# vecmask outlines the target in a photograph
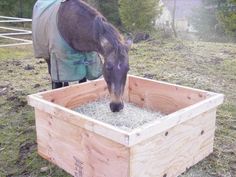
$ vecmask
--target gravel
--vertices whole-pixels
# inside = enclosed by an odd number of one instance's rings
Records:
[[[141,108],[131,103],[126,102],[124,103],[125,105],[123,110],[117,113],[112,113],[109,107],[109,100],[105,98],[103,98],[103,99],[88,103],[79,107],[74,109],[76,111],[89,117],[112,125],[116,127],[129,132],[136,128],[159,119],[165,115],[159,112],[155,112],[147,109]]]

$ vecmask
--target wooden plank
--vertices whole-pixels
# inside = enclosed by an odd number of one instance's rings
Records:
[[[130,102],[129,97],[129,78],[130,78],[128,74],[127,78],[126,83],[124,90],[124,96],[123,94],[124,101],[129,102]]]
[[[176,112],[163,117],[161,121],[159,120],[155,121],[151,123],[135,129],[129,134],[129,146],[132,146],[141,142],[151,137],[167,130],[175,126],[183,123],[188,120],[190,120],[195,117],[209,111],[209,110],[214,109],[223,102],[224,96],[220,94],[211,97],[207,99],[195,104],[180,110]]]
[[[132,147],[131,146],[131,150],[130,177],[164,177],[162,176],[174,177],[178,176],[188,168],[196,163],[211,153],[213,149],[213,142],[215,127],[215,123],[216,109],[213,110],[198,116],[181,124],[176,126],[161,134],[159,134]]]
[[[98,79],[98,80],[86,82],[86,83],[72,85],[70,86],[54,90],[52,90],[40,93],[42,97],[42,98],[65,107],[72,109],[82,105],[96,100],[104,97],[108,97],[109,99],[109,94],[108,89],[106,83],[103,79]],[[128,85],[129,80],[127,77],[127,83],[124,92],[124,100],[128,102],[129,95]]]
[[[28,96],[28,104],[36,108],[46,112],[52,115],[59,115],[58,118],[71,123],[103,136],[108,138],[119,143],[126,145],[128,144],[128,132],[119,129],[115,127],[88,117],[66,108],[64,107],[73,108],[78,107],[78,106],[97,99],[103,97],[108,94],[106,83],[102,78],[98,80],[89,82],[81,84],[78,84],[54,90],[47,91],[37,94]],[[124,96],[127,102],[128,100],[128,83],[126,86]],[[130,82],[127,78],[127,83]]]
[[[71,110],[70,109],[102,97],[108,94],[106,84],[103,79],[82,84],[45,92],[38,94],[28,96],[28,103],[32,106],[36,108],[36,122],[38,149],[39,154],[46,159],[56,164],[74,176],[85,177],[160,177],[164,176],[173,177],[178,175],[210,154],[213,150],[213,146],[215,126],[216,107],[223,102],[223,95],[151,80],[144,79],[133,76],[128,77],[124,96],[126,100],[137,104],[142,107],[146,107],[164,111],[168,115],[159,120],[135,129],[129,133]]]
[[[189,88],[172,84],[170,84],[163,82],[157,81],[141,78],[134,76],[130,76],[129,89],[129,91],[130,101],[140,106],[141,107],[145,107],[153,110],[160,111],[166,114],[169,114],[174,112],[178,110],[194,104],[207,98],[211,95],[210,92],[203,91]]]
[[[43,99],[47,100],[54,103],[58,104],[64,107],[66,107],[72,109],[79,106],[103,97],[104,97],[109,94],[108,91],[105,81],[103,79],[99,79],[99,80],[87,82],[88,83],[77,84],[62,88],[54,90],[52,90],[40,93]]]
[[[102,122],[100,122],[59,105],[58,104],[66,105],[69,107],[73,107],[81,102],[84,103],[94,98],[95,99],[103,94],[96,93],[94,94],[98,96],[89,96],[88,99],[83,100],[83,94],[89,93],[93,92],[94,88],[98,88],[98,92],[104,89],[104,82],[105,81],[101,80],[96,81],[79,85],[74,85],[70,87],[66,88],[62,88],[57,90],[49,91],[34,95],[30,95],[28,98],[28,103],[32,106],[44,111],[53,115],[59,115],[58,117],[62,120],[67,121],[73,124],[81,127],[110,139],[117,142],[130,147],[147,139],[170,128],[194,117],[200,114],[216,107],[223,102],[223,95],[219,94],[215,94],[206,92],[207,98],[206,99],[188,107],[187,107],[167,116],[163,117],[163,121],[157,121],[143,126],[136,129],[129,133]],[[128,82],[127,86],[131,84],[129,80],[138,79],[133,76],[129,76]],[[126,96],[132,94],[127,91],[126,90]],[[95,82],[97,85],[93,86]],[[149,82],[157,83],[153,81]],[[45,99],[49,100],[49,101],[43,100]],[[48,102],[50,101],[54,102],[54,103]]]
[[[129,76],[130,93],[130,101],[135,103],[142,107],[146,107],[158,110],[167,113],[172,111],[178,108],[178,110],[162,118],[162,121],[158,120],[151,123],[135,129],[130,133],[129,138],[129,145],[130,147],[147,139],[157,134],[167,130],[175,126],[193,118],[203,113],[215,108],[219,105],[223,103],[224,95],[191,88],[167,83],[163,82],[146,79],[134,76]],[[179,106],[179,104],[183,106]]]
[[[116,142],[124,145],[128,145],[128,139],[129,134],[125,131],[117,128],[113,126],[94,119],[88,117],[79,113],[66,108],[61,106],[42,99],[43,98],[40,98],[36,95],[31,95],[27,97],[28,100],[28,104],[32,106],[41,111],[48,113],[52,116],[56,116],[57,118],[66,122],[80,127],[90,131],[107,138]]]
[[[36,110],[36,125],[37,133],[38,151],[41,156],[50,161],[56,164],[74,176],[81,177],[129,177],[129,148],[89,131],[83,129],[77,126],[61,120],[54,116],[52,116],[39,110]]]

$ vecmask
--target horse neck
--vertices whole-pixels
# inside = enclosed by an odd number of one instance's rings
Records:
[[[123,44],[121,40],[120,42],[117,38],[113,37],[115,38],[109,38],[110,40],[107,39],[107,38],[103,37],[101,38],[100,39],[100,47],[98,48],[102,49],[98,52],[102,55],[103,55],[104,58],[107,58],[111,53],[115,51],[115,52],[120,51],[118,50],[122,48],[120,48]]]
[[[114,50],[114,47],[108,42],[104,44],[101,40],[100,44],[101,44],[99,47],[99,51],[98,52],[105,58],[110,54],[108,53],[112,53],[110,52]]]

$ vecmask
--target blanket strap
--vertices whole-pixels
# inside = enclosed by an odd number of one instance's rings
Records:
[[[92,60],[82,61],[84,60],[80,61],[82,60],[73,62],[74,65],[85,65],[86,66],[95,64],[96,62]]]

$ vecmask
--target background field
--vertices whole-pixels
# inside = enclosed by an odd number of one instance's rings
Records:
[[[214,153],[204,160],[189,170],[184,176],[205,177],[232,177],[236,176],[236,44],[231,44],[199,42],[181,41],[172,40],[172,41],[156,39],[154,39],[134,45],[130,53],[130,74],[136,75],[183,85],[206,90],[223,93],[225,94],[225,102],[219,109],[217,113],[217,127],[215,140]],[[34,115],[33,109],[27,105],[26,98],[27,95],[41,91],[51,89],[50,80],[44,60],[36,60],[33,56],[32,47],[0,48],[0,176],[6,177],[40,176],[65,177],[69,175],[41,158],[37,154]]]

